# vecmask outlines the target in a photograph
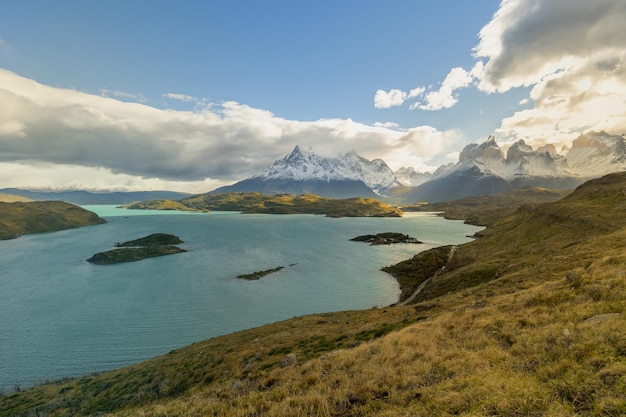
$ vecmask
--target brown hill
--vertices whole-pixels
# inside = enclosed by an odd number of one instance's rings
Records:
[[[10,203],[0,202],[0,239],[12,239],[27,233],[37,233],[55,231],[78,227],[105,223],[106,221],[94,213],[72,204],[58,201],[43,201],[41,202],[18,202]]]

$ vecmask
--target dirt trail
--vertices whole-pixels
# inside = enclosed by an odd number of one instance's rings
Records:
[[[447,268],[444,266],[439,270],[435,274],[428,278],[420,284],[412,294],[405,300],[396,304],[396,305],[401,306],[407,305],[409,303],[418,295],[429,282],[438,276]],[[449,264],[452,259],[457,248],[457,246],[453,246],[450,251],[446,265]]]

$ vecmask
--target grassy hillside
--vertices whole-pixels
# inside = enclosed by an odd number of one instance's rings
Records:
[[[558,190],[542,188],[520,188],[506,191],[500,194],[469,197],[453,201],[438,203],[420,203],[409,206],[402,207],[402,211],[442,212],[446,219],[464,220],[468,223],[483,226],[490,225],[496,220],[514,213],[520,206],[538,204],[557,201],[572,192],[569,190]]]
[[[176,201],[166,200],[149,201],[127,206],[126,208],[133,209],[189,210],[206,211],[239,211],[243,213],[288,214],[322,214],[332,217],[400,217],[403,213],[398,209],[390,206],[377,200],[368,198],[333,199],[310,195],[294,195],[290,194],[268,195],[253,192],[243,193],[203,194]]]
[[[0,193],[0,202],[12,203],[13,202],[24,202],[33,201],[30,199],[22,196],[11,194],[4,193]]]
[[[202,342],[141,364],[109,373],[45,386],[0,397],[0,408],[7,415],[37,411],[58,415],[94,415],[101,411],[118,416],[453,416],[626,416],[626,172],[586,183],[560,202],[525,207],[487,228],[482,238],[454,249],[445,248],[411,265],[402,265],[409,284],[428,279],[428,283],[409,305],[302,317]],[[415,270],[418,266],[428,272],[421,274]]]
[[[37,233],[55,231],[78,227],[105,223],[106,221],[95,214],[72,204],[56,201],[45,201],[43,202],[20,202],[8,203],[0,202],[0,240],[15,238],[27,233]]]

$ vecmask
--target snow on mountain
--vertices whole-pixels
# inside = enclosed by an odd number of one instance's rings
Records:
[[[504,165],[505,161],[502,151],[496,142],[494,136],[489,136],[487,140],[481,144],[477,144],[473,143],[466,146],[461,152],[459,156],[459,163],[452,167],[451,171],[464,171],[476,166],[481,171],[487,175],[497,175],[505,171]]]
[[[402,185],[410,187],[415,187],[420,185],[432,178],[433,174],[428,172],[418,172],[412,167],[402,167],[394,172],[394,175],[397,181]]]
[[[519,140],[508,148],[506,156],[492,135],[483,143],[468,144],[460,153],[458,162],[439,167],[433,174],[416,172],[413,168],[402,168],[394,173],[382,159],[368,160],[353,152],[333,157],[325,157],[297,146],[285,157],[276,161],[261,174],[250,177],[231,186],[219,188],[212,192],[255,191],[272,194],[281,193],[312,193],[328,197],[343,198],[358,196],[365,197],[392,195],[408,202],[423,201],[445,201],[475,195],[499,193],[508,189],[528,186],[556,188],[573,188],[588,179],[619,171],[626,170],[626,145],[624,136],[614,136],[601,132],[582,135],[573,142],[571,149],[564,148],[565,156],[558,154],[555,146],[550,144],[534,149],[523,140]]]
[[[282,159],[276,161],[261,174],[250,178],[256,180],[283,180],[304,181],[319,180],[328,182],[333,181],[361,181],[376,193],[380,193],[389,188],[400,185],[396,180],[392,171],[382,159],[368,160],[352,152],[335,157],[323,157],[311,151],[303,150],[297,145],[291,153]]]
[[[599,177],[607,174],[626,170],[626,141],[623,135],[611,135],[603,131],[583,134],[573,141],[572,146],[566,153],[566,157],[570,168],[580,176],[587,179]]]
[[[535,150],[524,142],[524,140],[519,140],[510,147],[507,152],[506,162],[504,166],[504,171],[499,174],[506,179],[511,180],[516,178],[541,177],[578,177],[569,167],[565,157],[554,152],[551,152],[552,148],[546,147],[542,148],[548,150]]]
[[[443,167],[436,171],[435,176],[439,177],[448,175],[453,172],[466,171],[475,167],[485,175],[497,176],[509,181],[521,178],[542,177],[552,177],[556,178],[567,177],[577,177],[576,173],[569,168],[566,158],[552,151],[554,146],[544,147],[540,150],[535,150],[522,140],[517,141],[508,149],[506,157],[493,136],[489,136],[487,140],[481,144],[468,144],[460,154],[458,163],[450,166]]]
[[[500,193],[508,189],[528,186],[558,188],[572,188],[584,181],[570,169],[565,158],[555,153],[551,153],[552,148],[548,147],[541,151],[534,150],[521,139],[508,149],[506,157],[492,135],[487,140],[480,144],[469,144],[461,152],[457,163],[443,166],[436,170],[431,180],[419,186],[414,190],[406,194],[407,201],[446,201],[476,195],[487,195]]]

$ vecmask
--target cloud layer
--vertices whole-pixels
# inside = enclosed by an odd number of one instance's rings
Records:
[[[441,110],[455,105],[459,99],[459,90],[473,86],[486,93],[504,93],[517,87],[531,87],[530,97],[519,104],[532,107],[519,111],[504,119],[497,133],[506,140],[521,138],[543,142],[561,142],[570,140],[583,131],[604,129],[618,134],[626,132],[626,33],[623,26],[626,19],[626,1],[617,0],[503,0],[497,12],[479,33],[479,41],[474,50],[475,66],[470,70],[453,68],[438,87],[424,88],[411,105],[410,109]],[[378,91],[374,102],[393,106],[401,105],[410,99],[409,94],[396,89],[388,92]]]
[[[504,92],[517,87],[532,86],[530,97],[533,108],[517,112],[503,121],[499,133],[503,136],[513,138],[529,138],[541,141],[561,141],[575,137],[582,131],[603,129],[619,134],[626,132],[626,33],[623,23],[626,19],[626,2],[619,0],[599,0],[591,2],[580,0],[505,0],[491,22],[480,31],[480,43],[475,48],[475,57],[487,59],[478,86],[482,90],[488,92]]]
[[[458,131],[441,132],[429,127],[399,130],[380,125],[371,126],[344,119],[329,119],[307,122],[283,119],[267,111],[232,102],[208,104],[194,97],[177,94],[164,95],[169,99],[204,104],[202,108],[190,111],[163,110],[143,104],[117,100],[118,94],[107,97],[88,94],[74,90],[49,87],[0,68],[0,174],[0,186],[20,185],[15,175],[7,185],[8,172],[23,172],[23,178],[30,177],[21,167],[41,173],[50,172],[48,178],[67,183],[72,175],[80,176],[74,182],[127,184],[126,188],[141,188],[174,185],[179,189],[186,183],[195,188],[233,182],[263,170],[272,162],[290,151],[297,144],[330,154],[355,150],[368,158],[381,157],[396,168],[406,165],[424,167],[438,158],[445,158],[446,149],[459,146],[463,139]]]

